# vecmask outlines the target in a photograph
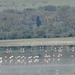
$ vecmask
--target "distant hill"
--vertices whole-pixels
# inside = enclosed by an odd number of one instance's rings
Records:
[[[69,5],[74,7],[75,5],[75,0],[0,0],[0,11],[4,9],[13,9],[22,10],[26,8],[38,8],[40,6],[44,6],[51,5],[58,6]]]

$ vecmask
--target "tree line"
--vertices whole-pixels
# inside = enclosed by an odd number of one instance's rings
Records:
[[[17,39],[32,38],[50,38],[65,37],[74,37],[75,35],[75,7],[65,6],[61,6],[55,7],[57,6],[48,5],[50,6],[41,6],[37,9],[29,8],[25,9],[22,11],[11,9],[4,10],[0,12],[0,38],[1,40],[8,39]]]

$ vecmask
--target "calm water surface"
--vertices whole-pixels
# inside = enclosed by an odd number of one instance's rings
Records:
[[[38,47],[0,47],[0,75],[75,75],[75,46],[42,46],[42,47],[40,46]]]

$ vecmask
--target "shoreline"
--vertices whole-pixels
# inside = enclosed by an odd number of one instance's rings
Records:
[[[75,39],[74,41],[75,38],[40,38],[34,39],[36,38],[32,39],[22,39],[8,40],[0,40],[0,46],[48,46],[61,45],[75,45]]]

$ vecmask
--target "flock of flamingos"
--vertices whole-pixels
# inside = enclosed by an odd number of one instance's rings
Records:
[[[75,47],[70,47],[66,46],[65,48],[63,47],[51,47],[48,49],[43,48],[45,47],[39,47],[38,51],[42,56],[42,57],[39,55],[35,54],[34,54],[34,52],[33,48],[30,49],[29,52],[32,53],[35,55],[28,54],[30,55],[26,56],[25,55],[26,51],[25,48],[21,48],[18,50],[20,54],[16,55],[14,55],[15,51],[13,54],[13,49],[11,48],[6,48],[4,55],[0,56],[0,73],[1,71],[1,67],[5,65],[8,66],[13,66],[11,65],[15,66],[18,65],[18,66],[23,64],[24,65],[29,65],[29,64],[33,66],[34,65],[40,66],[36,64],[40,64],[40,61],[42,61],[42,65],[44,61],[45,65],[48,64],[49,65],[51,61],[53,63],[54,61],[57,65],[58,62],[62,63],[61,59],[62,60],[66,58],[65,56],[64,58],[64,54],[66,51],[66,54],[69,53],[68,55],[70,60],[71,59],[75,62],[74,58],[75,56],[74,57],[75,51]],[[59,70],[57,68],[56,70],[56,74],[59,74]]]
[[[25,64],[30,63],[28,64],[35,63],[39,63],[40,61],[40,56],[38,55],[34,55],[36,56],[31,55],[27,57],[25,55],[21,55],[20,57],[20,55],[16,56],[13,55],[7,56],[9,53],[10,55],[12,51],[11,47],[10,49],[6,49],[6,55],[5,56],[1,57],[0,58],[0,65],[3,63],[11,63],[9,64],[13,63],[17,64],[21,63],[19,64]],[[43,47],[39,47],[39,51],[41,52],[42,51],[45,53],[43,57],[45,63],[48,63],[51,59],[52,56],[54,58],[51,60],[56,61],[55,57],[56,58],[57,56],[57,61],[60,61],[60,57],[64,56],[63,55],[62,51],[63,53],[63,47],[58,47],[58,50],[55,46],[54,51],[55,52],[59,53],[57,55],[53,54],[49,54],[47,50],[43,50],[45,49]],[[72,47],[71,51],[72,53],[71,54],[70,57],[73,58],[74,56],[74,54],[72,54],[73,53],[75,52],[75,48],[73,47]],[[25,52],[25,50],[26,49],[22,48],[19,50],[21,53],[21,54]],[[69,48],[68,45],[66,48],[66,52],[69,52]],[[34,50],[31,49],[30,51],[32,52]],[[52,48],[51,47],[51,49],[52,49]]]

